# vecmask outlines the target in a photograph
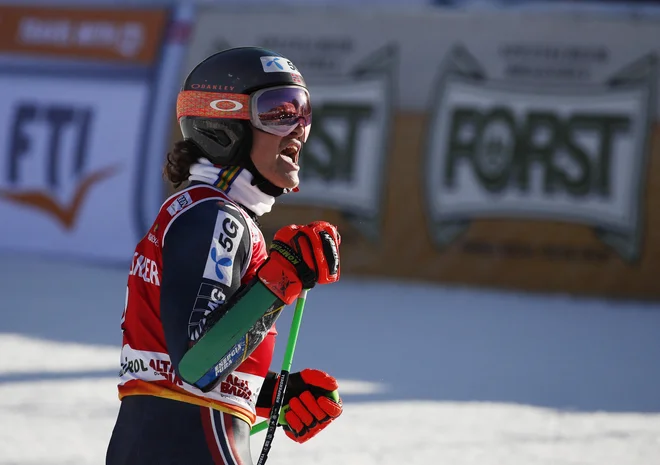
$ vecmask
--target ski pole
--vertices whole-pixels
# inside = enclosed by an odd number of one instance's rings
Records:
[[[264,465],[266,461],[273,441],[277,426],[291,367],[296,344],[302,321],[302,317],[307,294],[307,290],[305,288],[298,297],[289,333],[281,370],[276,389],[276,397],[270,412],[269,420],[256,425],[251,429],[251,435],[268,427],[265,440],[257,465]]]

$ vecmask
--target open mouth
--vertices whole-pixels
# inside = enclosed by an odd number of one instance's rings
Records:
[[[298,164],[298,161],[300,149],[300,145],[294,142],[292,142],[279,152],[281,155],[290,159],[294,164]]]

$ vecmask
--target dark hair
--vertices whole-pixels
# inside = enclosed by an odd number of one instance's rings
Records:
[[[192,164],[196,163],[198,159],[203,156],[199,148],[192,142],[188,140],[181,140],[175,143],[173,148],[167,155],[166,162],[163,168],[163,174],[164,178],[171,182],[175,188],[180,186],[183,182],[187,181],[190,174],[189,170]]]

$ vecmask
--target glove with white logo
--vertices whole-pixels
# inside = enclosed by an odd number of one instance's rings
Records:
[[[275,235],[269,251],[269,257],[257,272],[258,279],[275,295],[287,305],[293,303],[303,289],[311,289],[316,284],[326,284],[336,282],[340,276],[339,246],[342,241],[336,227],[324,221],[317,221],[304,226],[290,225],[280,229]]]

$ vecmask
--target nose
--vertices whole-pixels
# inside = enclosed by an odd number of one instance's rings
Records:
[[[293,130],[290,134],[291,137],[295,138],[299,138],[303,136],[305,132],[304,121],[301,120],[301,121]]]

